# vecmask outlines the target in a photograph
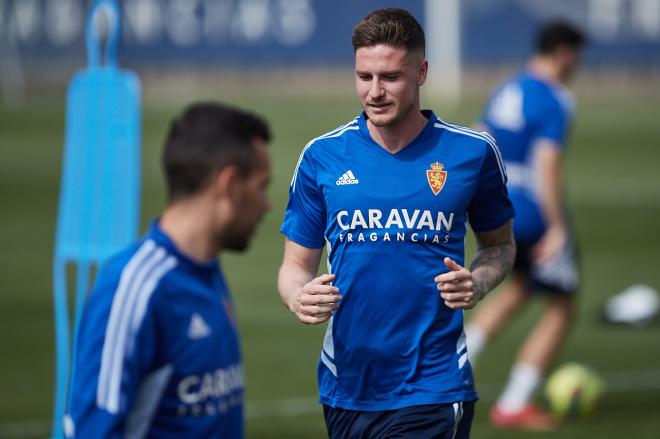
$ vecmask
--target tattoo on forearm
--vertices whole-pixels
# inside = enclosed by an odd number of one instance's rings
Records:
[[[507,243],[488,247],[479,250],[470,268],[473,273],[474,292],[478,294],[480,300],[486,294],[500,283],[506,276],[510,270],[513,264],[515,253],[515,246],[511,243]]]
[[[473,274],[474,291],[480,299],[496,286],[504,279],[511,269],[513,265],[515,254],[515,246],[512,234],[511,225],[511,221],[500,228],[493,231],[477,234],[477,238],[479,245],[479,249],[471,265],[470,269]]]

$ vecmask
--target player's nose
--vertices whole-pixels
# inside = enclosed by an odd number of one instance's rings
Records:
[[[385,91],[380,80],[373,80],[372,83],[370,90],[370,94],[372,98],[378,98],[384,96]]]

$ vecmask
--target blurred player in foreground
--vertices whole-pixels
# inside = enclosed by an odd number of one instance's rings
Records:
[[[224,250],[244,250],[269,203],[265,190],[270,180],[270,162],[266,144],[270,138],[269,127],[259,117],[220,104],[200,103],[191,106],[171,124],[162,157],[167,184],[168,203],[161,217],[153,221],[147,234],[139,241],[109,260],[102,269],[87,304],[81,321],[66,429],[69,437],[92,438],[146,437],[155,438],[243,438],[243,370],[238,336],[231,298],[216,258]]]
[[[565,337],[572,321],[579,278],[574,240],[565,206],[563,186],[562,158],[574,109],[573,98],[562,85],[572,77],[585,39],[582,32],[565,22],[554,21],[545,25],[539,32],[535,53],[529,61],[525,70],[507,81],[496,90],[484,111],[482,123],[495,138],[506,163],[509,193],[515,208],[514,229],[517,251],[513,272],[506,286],[478,308],[474,317],[466,327],[470,360],[473,364],[485,345],[529,299],[532,291],[546,292],[547,306],[543,315],[521,349],[511,371],[508,383],[491,411],[491,421],[495,426],[548,431],[554,427],[554,420],[531,402],[535,390],[541,382],[543,373],[555,356]]]
[[[282,230],[286,237],[284,258],[279,277],[279,289],[283,303],[303,323],[318,324],[329,320],[318,366],[318,380],[327,428],[330,438],[385,437],[409,437],[468,438],[477,396],[467,355],[463,327],[463,309],[469,309],[504,278],[512,266],[515,251],[511,227],[513,210],[507,194],[503,164],[490,136],[442,121],[430,110],[420,110],[420,89],[427,77],[424,31],[412,15],[401,9],[379,9],[366,16],[353,30],[356,90],[364,112],[346,124],[309,142],[302,152],[294,173]],[[479,248],[470,269],[463,267],[467,218],[478,238]],[[323,248],[327,244],[329,273],[316,277]]]

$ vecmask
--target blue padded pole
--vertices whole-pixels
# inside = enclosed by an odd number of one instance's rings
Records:
[[[69,400],[70,386],[69,378],[75,371],[75,350],[78,340],[79,324],[90,286],[90,271],[113,253],[135,239],[138,221],[140,160],[139,155],[140,116],[139,111],[139,80],[133,72],[119,70],[117,52],[121,35],[121,17],[118,0],[94,0],[87,12],[85,40],[88,58],[86,69],[78,72],[71,81],[67,98],[67,122],[53,272],[54,277],[56,348],[56,380],[52,438],[61,439],[67,426],[64,418]],[[76,265],[74,311],[69,312],[66,272],[68,262]],[[98,20],[107,17],[108,31],[104,43],[99,31]]]
[[[100,13],[105,12],[108,18],[109,30],[105,52],[105,66],[111,68],[117,68],[117,50],[120,38],[121,20],[121,14],[116,0],[96,0],[92,6],[87,16],[86,25],[86,42],[88,57],[88,64],[93,67],[99,67],[101,64],[98,35],[96,33],[94,22]]]
[[[73,346],[74,346],[73,354],[75,357],[75,349],[77,345],[77,339],[81,317],[89,290],[91,266],[89,261],[83,261],[79,263],[77,270],[76,283],[76,306],[74,330],[73,334],[74,338]],[[73,367],[75,370],[75,361]],[[73,376],[73,370],[71,375]]]
[[[71,355],[71,370],[70,377],[74,377],[76,368],[76,356],[80,323],[82,314],[89,290],[90,284],[91,265],[89,261],[82,261],[78,264],[76,276],[76,294],[75,292],[76,301],[74,326],[73,335],[73,349]],[[69,393],[69,398],[66,398],[67,404],[71,396]],[[69,383],[70,388],[71,383]]]
[[[64,437],[63,430],[63,420],[67,390],[70,350],[70,339],[68,302],[66,282],[66,261],[56,258],[53,267],[54,289],[54,300],[56,343],[56,372],[55,376],[56,384],[56,388],[55,403],[53,415],[53,439],[59,439]]]

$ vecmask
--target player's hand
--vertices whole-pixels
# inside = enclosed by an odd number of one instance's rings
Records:
[[[327,321],[338,307],[339,302],[342,298],[337,287],[328,284],[337,277],[333,274],[324,274],[309,282],[295,291],[289,305],[290,311],[294,313],[301,322],[307,324],[318,324]]]
[[[540,264],[546,263],[548,262],[560,254],[565,244],[567,237],[567,232],[565,227],[561,226],[551,226],[546,231],[532,249],[532,257],[535,263]]]
[[[466,268],[458,264],[446,256],[443,261],[449,271],[443,274],[436,276],[434,280],[442,298],[446,306],[452,309],[468,309],[473,308],[481,297],[481,295],[474,292],[475,288],[471,272]]]

